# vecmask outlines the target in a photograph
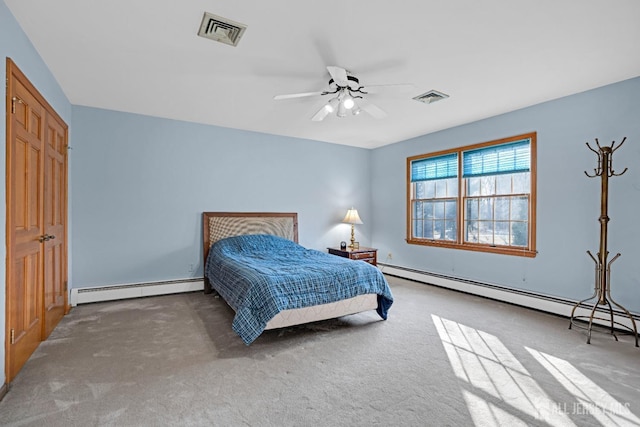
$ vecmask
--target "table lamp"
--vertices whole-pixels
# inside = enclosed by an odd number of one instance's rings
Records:
[[[351,243],[348,248],[354,249],[355,244],[354,227],[355,224],[363,224],[358,214],[357,210],[352,207],[352,208],[348,210],[346,215],[341,222],[351,224]]]

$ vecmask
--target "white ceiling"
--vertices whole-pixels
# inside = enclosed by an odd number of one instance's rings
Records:
[[[640,75],[640,0],[405,0],[394,3],[387,0],[262,1],[146,0],[4,0],[58,81],[71,103],[81,105],[355,146],[373,148],[481,119]],[[367,98],[389,114],[379,121],[365,114],[340,118],[330,116],[320,123],[310,119],[326,101],[326,96],[274,101],[273,95],[324,90],[328,81],[327,64],[348,68],[363,84],[414,83],[415,90],[372,94]],[[249,26],[236,48],[196,36],[205,10]],[[447,93],[451,97],[428,106],[410,98],[432,89]]]

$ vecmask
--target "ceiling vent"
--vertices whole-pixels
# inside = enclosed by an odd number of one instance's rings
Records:
[[[423,94],[417,96],[412,99],[423,103],[428,104],[444,99],[449,97],[449,95],[433,90],[431,90]]]
[[[246,25],[206,12],[205,11],[198,35],[202,37],[221,42],[229,45],[236,46],[239,42],[247,27]]]

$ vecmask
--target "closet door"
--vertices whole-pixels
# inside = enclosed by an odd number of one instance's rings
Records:
[[[67,288],[66,283],[67,271],[66,248],[66,204],[67,196],[66,129],[63,122],[52,115],[48,113],[46,123],[46,141],[44,147],[44,251],[43,255],[44,259],[43,283],[44,287],[44,340],[49,335],[65,313],[67,305]]]
[[[6,365],[5,370],[8,382],[12,381],[42,340],[47,337],[65,313],[67,306],[67,258],[66,235],[67,197],[67,126],[11,60],[7,59],[7,220],[6,339]]]
[[[7,270],[7,376],[9,381],[14,378],[18,371],[37,347],[42,337],[43,322],[42,318],[43,272],[42,244],[43,228],[43,170],[45,127],[45,109],[23,84],[18,79],[10,79],[10,130],[7,143],[7,177],[9,181],[7,188],[7,253],[8,257]]]

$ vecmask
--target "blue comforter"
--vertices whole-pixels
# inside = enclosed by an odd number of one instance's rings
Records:
[[[220,240],[211,246],[205,267],[205,274],[212,286],[236,312],[232,327],[247,345],[254,341],[264,330],[268,321],[281,311],[334,302],[369,293],[378,294],[378,313],[384,320],[393,301],[391,291],[382,273],[375,267],[363,261],[356,261],[305,248],[298,244],[280,237],[268,235],[243,235]]]

